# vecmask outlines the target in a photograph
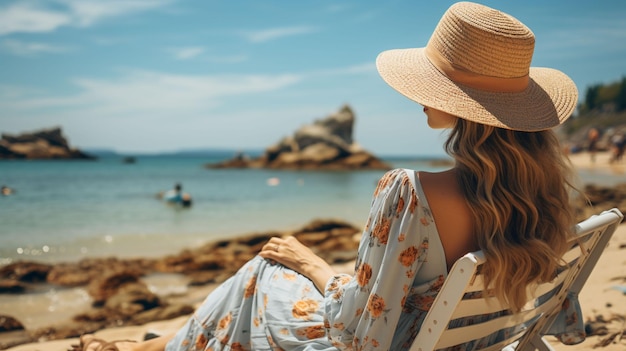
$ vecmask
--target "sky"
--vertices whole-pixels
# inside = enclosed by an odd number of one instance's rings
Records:
[[[329,115],[347,104],[355,111],[354,139],[373,154],[412,156],[444,155],[442,131],[428,129],[422,107],[392,90],[377,74],[374,61],[383,50],[425,46],[442,14],[455,1],[379,0],[328,1],[226,0],[0,0],[0,133],[16,134],[60,126],[71,146],[83,149],[108,149],[124,153],[153,153],[206,148],[263,149],[292,134],[297,128]],[[480,2],[508,13],[525,23],[537,36],[532,66],[556,68],[568,74],[577,85],[582,98],[589,85],[614,82],[626,75],[626,1],[593,0],[509,1],[484,1]]]

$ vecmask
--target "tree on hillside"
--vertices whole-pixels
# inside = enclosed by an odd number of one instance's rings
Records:
[[[622,77],[622,78],[619,90],[617,96],[616,101],[616,105],[617,111],[622,111],[626,110],[626,77]]]
[[[584,106],[581,107],[581,110],[585,111],[585,112],[594,110],[596,107],[596,103],[600,86],[601,85],[593,85],[589,87],[588,87],[586,91],[584,103]]]

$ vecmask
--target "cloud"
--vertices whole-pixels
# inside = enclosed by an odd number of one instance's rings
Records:
[[[58,53],[70,51],[67,47],[57,46],[52,45],[43,43],[31,42],[26,42],[15,40],[5,40],[0,43],[0,49],[1,49],[15,55],[24,56],[34,56],[41,53]]]
[[[70,24],[72,21],[69,14],[58,11],[47,9],[37,7],[34,2],[29,3],[16,3],[0,9],[0,35],[4,35],[16,32],[45,32],[52,31],[61,26]]]
[[[309,34],[317,31],[317,29],[313,27],[305,26],[297,26],[295,27],[286,27],[274,28],[256,31],[252,31],[243,33],[244,37],[251,42],[256,43],[260,43],[269,41],[284,37],[291,36],[306,34]]]
[[[197,57],[203,53],[205,52],[205,48],[201,47],[184,47],[180,48],[174,48],[170,50],[172,52],[176,59],[183,60],[191,59]]]
[[[69,26],[84,27],[92,25],[104,19],[162,7],[168,4],[173,0],[42,0],[25,0],[21,2],[14,2],[7,6],[0,8],[0,35],[6,35],[14,33],[25,32],[35,33],[40,32],[51,32],[63,26]]]
[[[58,0],[66,5],[73,17],[76,23],[81,26],[88,26],[105,18],[119,16],[158,8],[169,4],[172,0],[81,0]]]
[[[160,113],[164,111],[177,112],[207,109],[221,104],[223,99],[278,90],[296,84],[301,80],[301,76],[288,74],[276,75],[230,75],[208,76],[180,75],[146,71],[134,70],[124,76],[112,79],[77,78],[72,81],[82,91],[76,95],[59,97],[38,95],[29,97],[25,94],[18,96],[10,95],[8,89],[0,90],[0,107],[7,109],[25,110],[54,107],[79,108],[92,108],[101,114],[112,113]]]
[[[78,88],[79,92],[68,96],[55,96],[43,91],[12,86],[0,86],[0,110],[11,111],[28,111],[51,108],[72,109],[90,109],[100,116],[108,114],[126,115],[140,112],[159,114],[166,112],[200,111],[205,112],[214,107],[222,105],[229,99],[247,99],[250,95],[257,96],[263,93],[279,91],[307,81],[330,75],[334,77],[341,75],[365,74],[376,71],[372,63],[339,68],[292,74],[287,73],[273,75],[255,74],[205,75],[188,75],[139,70],[126,70],[123,75],[109,79],[82,77],[73,79],[71,83]]]

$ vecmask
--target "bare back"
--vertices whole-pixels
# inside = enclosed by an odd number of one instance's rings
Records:
[[[479,248],[472,232],[473,224],[472,216],[455,176],[454,169],[438,173],[422,172],[418,172],[418,176],[430,207],[445,254],[448,272],[457,259],[469,252],[478,250]]]

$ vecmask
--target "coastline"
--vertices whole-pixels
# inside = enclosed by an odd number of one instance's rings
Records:
[[[626,224],[622,224],[616,232],[581,293],[580,300],[585,321],[598,319],[595,317],[601,315],[606,321],[619,315],[623,317],[626,310],[626,296],[621,292],[611,287],[626,283],[626,261],[623,254],[626,249]],[[141,340],[147,332],[153,332],[161,334],[175,331],[187,321],[188,315],[167,320],[153,322],[143,325],[104,329],[95,333],[96,336],[108,340],[124,339]],[[626,160],[616,165],[610,165],[608,161],[609,157],[608,153],[597,153],[595,162],[591,161],[590,155],[586,153],[582,153],[569,156],[576,169],[582,169],[601,173],[626,174]],[[586,341],[578,345],[566,346],[561,344],[553,338],[548,338],[554,348],[563,351],[570,350],[574,351],[589,350],[599,343],[613,332],[624,331],[623,320],[615,320],[606,324],[609,334],[589,336]],[[12,351],[65,350],[72,344],[77,342],[77,338],[49,341],[21,345],[6,349]],[[202,286],[191,287],[182,294],[171,299],[192,303],[196,306],[200,304],[204,297],[215,288],[218,284],[210,284]],[[626,344],[626,339],[618,343],[611,343],[601,348],[608,351],[623,350]],[[333,265],[337,271],[351,273],[353,266],[353,262]]]

